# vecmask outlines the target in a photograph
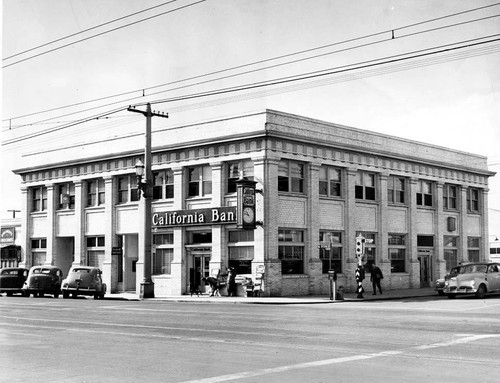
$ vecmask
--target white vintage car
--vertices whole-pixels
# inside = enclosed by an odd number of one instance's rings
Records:
[[[458,295],[474,294],[478,298],[483,298],[486,294],[493,293],[500,293],[500,263],[482,262],[479,263],[471,263],[461,266],[457,275],[450,278],[446,281],[443,291],[450,299],[454,298]]]

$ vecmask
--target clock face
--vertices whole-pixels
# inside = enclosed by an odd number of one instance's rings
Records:
[[[247,207],[243,209],[243,221],[246,223],[252,223],[254,220],[254,212],[252,208]]]

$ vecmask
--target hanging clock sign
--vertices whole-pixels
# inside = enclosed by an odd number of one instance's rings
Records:
[[[241,229],[255,229],[256,224],[255,209],[256,202],[255,193],[255,188],[256,182],[245,178],[241,178],[236,181],[237,189],[237,227]]]

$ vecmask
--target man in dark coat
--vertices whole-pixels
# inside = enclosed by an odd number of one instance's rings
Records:
[[[236,296],[236,284],[235,280],[236,276],[236,272],[234,268],[232,267],[230,267],[228,273],[227,288],[227,292],[228,296]]]
[[[374,263],[372,266],[370,279],[372,283],[373,289],[373,295],[376,295],[376,290],[378,287],[380,294],[382,294],[381,283],[380,283],[382,278],[383,280],[383,275],[381,269],[377,266]]]

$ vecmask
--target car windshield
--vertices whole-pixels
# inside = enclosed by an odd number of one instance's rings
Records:
[[[464,267],[464,272],[462,273],[485,273],[487,269],[487,265],[483,264],[479,264],[477,265],[469,265]]]
[[[2,273],[2,275],[18,275],[18,271],[16,270],[3,270]]]
[[[77,269],[73,269],[73,272],[84,273],[90,273],[90,269],[83,268],[79,268]]]

